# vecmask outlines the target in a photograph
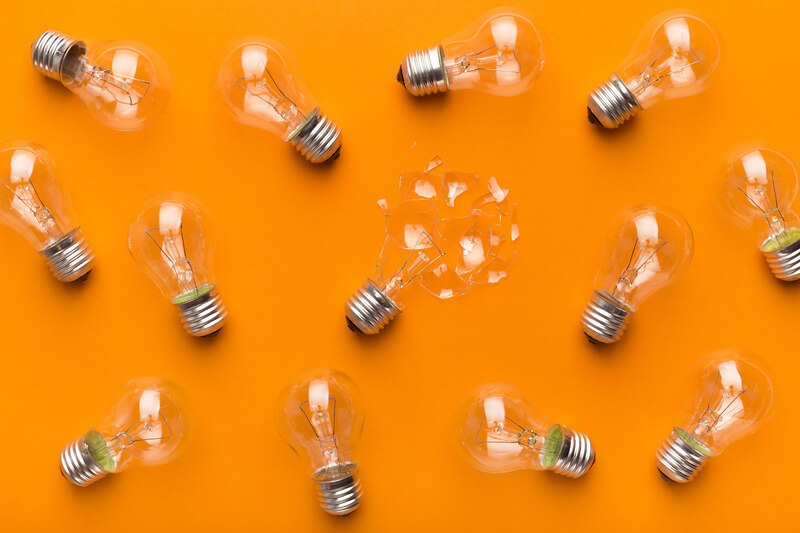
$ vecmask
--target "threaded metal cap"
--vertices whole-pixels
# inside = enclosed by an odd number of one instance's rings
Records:
[[[186,332],[193,336],[202,337],[207,336],[220,330],[223,326],[224,322],[227,317],[227,311],[215,286],[214,288],[203,294],[189,301],[175,304],[179,308],[181,315],[181,320]]]
[[[403,310],[387,296],[383,292],[369,277],[358,291],[346,301],[345,313],[349,324],[361,332],[367,334],[377,334]]]
[[[60,81],[64,81],[64,61],[73,46],[78,45],[85,49],[85,45],[80,41],[60,32],[54,31],[44,31],[31,46],[31,57],[35,70],[48,77]]]
[[[613,129],[618,127],[637,113],[641,108],[635,96],[615,73],[611,78],[593,90],[589,95],[587,104],[590,121],[598,123],[606,128]]]
[[[317,484],[317,491],[322,509],[330,514],[338,516],[346,516],[353,512],[360,505],[363,495],[357,463],[348,463],[344,466],[346,471],[343,475],[331,476],[326,468],[321,468],[314,473],[313,477]]]
[[[800,279],[800,241],[797,241],[779,250],[772,252],[762,252],[772,272],[778,279],[785,281],[794,281]]]
[[[69,481],[81,487],[85,487],[106,476],[107,472],[103,470],[90,454],[84,437],[80,437],[68,445],[62,450],[60,458],[61,474]]]
[[[618,341],[626,328],[629,317],[634,313],[625,308],[624,304],[607,292],[594,290],[590,301],[586,306],[581,316],[581,323],[584,332],[591,342],[609,344]]]
[[[50,271],[57,280],[64,282],[71,282],[85,278],[92,271],[94,260],[94,253],[88,246],[79,226],[68,233],[55,243],[43,249],[39,252],[46,258]]]
[[[561,425],[564,439],[561,452],[558,458],[553,466],[550,470],[561,475],[573,478],[580,477],[590,470],[595,461],[595,451],[589,437],[582,433],[570,429]]]
[[[289,140],[302,155],[309,161],[313,163],[319,163],[337,159],[340,154],[342,140],[341,129],[325,115],[318,113],[311,117],[306,125]]]
[[[696,449],[688,443],[673,429],[669,437],[661,446],[656,454],[658,470],[668,479],[677,483],[687,483],[692,480],[707,461],[709,457]]]
[[[444,56],[441,46],[435,46],[428,49],[411,52],[404,58],[397,75],[397,80],[405,87],[407,91],[416,96],[423,96],[447,91],[449,87],[449,82],[444,65]]]

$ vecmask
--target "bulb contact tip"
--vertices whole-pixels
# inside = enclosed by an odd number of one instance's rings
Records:
[[[56,279],[63,282],[84,281],[94,266],[94,253],[87,243],[79,227],[72,230],[56,242],[39,251],[46,259],[51,272]]]
[[[785,281],[794,281],[800,279],[800,241],[797,241],[779,250],[768,252],[762,252],[772,272],[776,278]]]
[[[60,464],[61,472],[64,478],[76,485],[83,487],[87,486],[106,476],[107,472],[101,468],[88,451],[88,447],[83,436],[68,444],[62,451],[60,458]]]
[[[403,310],[387,296],[383,292],[369,277],[362,286],[346,301],[345,312],[349,329],[366,334],[377,334]]]
[[[561,452],[555,463],[550,470],[558,474],[573,478],[581,477],[591,469],[595,461],[595,451],[591,441],[587,435],[562,426],[563,436],[564,441],[562,447]]]
[[[613,129],[618,127],[636,114],[641,108],[634,95],[615,73],[611,78],[596,88],[590,93],[587,103],[589,122],[602,125],[604,128]]]
[[[706,462],[710,458],[695,448],[685,440],[673,429],[669,437],[661,446],[656,454],[657,466],[659,471],[667,480],[678,483],[687,483],[693,480],[696,475]]]
[[[441,46],[435,46],[427,49],[411,52],[404,58],[397,75],[397,79],[411,95],[422,96],[445,92],[449,89],[449,83],[444,64],[444,56]]]
[[[306,125],[290,139],[296,148],[310,163],[321,163],[329,160],[333,161],[339,157],[342,143],[341,129],[324,114],[317,114],[310,118]]]
[[[48,77],[59,81],[63,81],[63,73],[64,61],[72,47],[80,41],[60,32],[48,30],[41,34],[31,46],[31,57],[35,70]]]
[[[325,512],[337,516],[347,516],[358,508],[363,497],[363,492],[358,471],[358,466],[354,463],[346,463],[347,472],[339,476],[332,476],[323,468],[315,472],[313,476],[317,484],[317,489],[320,505]]]
[[[222,328],[227,317],[227,311],[215,286],[214,288],[189,301],[175,304],[181,313],[181,320],[186,332],[193,336],[200,337],[205,337],[217,332]]]
[[[628,319],[633,313],[624,306],[620,301],[604,291],[595,290],[590,301],[586,306],[581,316],[581,324],[584,332],[590,342],[608,344],[618,342],[627,326]]]

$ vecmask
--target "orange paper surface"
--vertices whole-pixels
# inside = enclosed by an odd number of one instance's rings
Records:
[[[668,2],[522,2],[546,40],[545,72],[530,92],[510,99],[465,92],[415,100],[394,79],[405,53],[435,44],[495,5],[484,1],[331,2],[327,1],[84,2],[18,2],[5,5],[0,43],[0,138],[32,138],[50,149],[98,261],[85,286],[65,286],[52,279],[40,257],[16,233],[0,228],[2,319],[0,410],[0,528],[9,531],[488,531],[542,529],[566,531],[789,530],[796,492],[800,427],[796,331],[800,313],[800,284],[782,284],[771,276],[756,246],[720,216],[712,203],[711,186],[726,151],[744,141],[761,140],[795,157],[800,156],[798,138],[796,21],[800,8],[788,2],[694,1],[690,7],[717,25],[725,53],[711,89],[697,96],[648,109],[617,132],[604,132],[586,122],[585,96],[612,73],[650,17],[676,6]],[[497,177],[519,206],[521,239],[511,276],[498,286],[474,289],[463,298],[442,303],[423,291],[408,297],[408,309],[382,335],[369,339],[346,331],[342,304],[370,273],[383,241],[383,219],[375,201],[395,191],[401,171],[421,168],[437,153],[448,167]],[[681,279],[643,304],[620,344],[600,349],[587,344],[578,318],[589,296],[608,220],[628,204],[650,200],[670,204],[689,219],[697,242],[694,262]],[[660,480],[653,455],[674,424],[687,392],[691,366],[700,355],[727,345],[750,349],[768,362],[775,376],[776,416],[758,432],[711,461],[692,484],[678,487]],[[218,234],[217,284],[231,315],[222,335],[208,343],[183,333],[176,312],[131,260],[126,247],[128,225],[147,196],[170,188],[195,195],[213,211]],[[360,385],[367,408],[361,458],[363,506],[348,519],[328,517],[319,508],[304,466],[281,440],[273,421],[278,392],[295,372],[318,363],[340,368]],[[91,39],[129,38],[147,43],[164,56],[171,70],[174,90],[166,113],[155,125],[137,133],[115,133],[97,124],[71,92],[33,71],[28,46],[47,28]],[[233,122],[213,85],[225,43],[248,34],[268,34],[294,51],[306,84],[344,133],[342,157],[331,166],[311,166],[279,139]],[[491,380],[512,382],[554,419],[592,436],[598,459],[590,474],[576,481],[541,471],[491,475],[470,469],[459,455],[456,427],[459,402],[472,387]],[[59,451],[101,419],[115,393],[129,378],[158,375],[180,383],[192,400],[194,435],[183,457],[162,467],[131,469],[83,489],[68,484],[58,472]]]

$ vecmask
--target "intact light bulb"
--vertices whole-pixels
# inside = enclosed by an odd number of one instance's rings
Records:
[[[144,377],[131,380],[121,389],[111,409],[103,420],[96,426],[64,448],[60,459],[62,476],[78,486],[88,486],[110,473],[118,473],[133,465],[156,465],[165,463],[176,458],[181,450],[187,428],[187,421],[182,400],[182,392],[174,385],[158,377]]]
[[[128,238],[128,248],[137,264],[180,311],[182,322],[187,333],[196,336],[207,336],[221,329],[228,314],[217,291],[213,267],[213,243],[210,213],[204,205],[190,195],[177,192],[165,192],[151,198],[131,225]]]
[[[268,37],[250,36],[239,40],[231,44],[218,73],[218,88],[237,121],[272,133],[292,144],[309,162],[318,163],[338,158],[342,144],[340,128],[321,112],[318,103],[305,86],[299,75],[299,69],[294,57],[284,45]]]
[[[52,275],[60,281],[71,282],[84,279],[93,268],[94,254],[87,244],[79,226],[75,224],[72,208],[65,192],[56,180],[53,161],[47,151],[35,142],[24,140],[14,140],[4,143],[0,148],[0,220],[23,236],[46,259]]]
[[[775,276],[781,280],[790,281],[800,279],[800,219],[794,210],[798,189],[798,177],[796,167],[791,160],[779,152],[766,148],[753,148],[737,154],[729,160],[723,171],[715,202],[720,212],[730,221],[746,231],[756,242]]]
[[[720,47],[715,31],[705,22],[693,14],[671,11],[657,16],[646,25],[629,55],[610,78],[591,92],[588,99],[589,120],[606,128],[616,128],[640,111],[663,101],[692,95],[704,91],[719,61]]]
[[[695,379],[696,393],[685,405],[676,425],[667,440],[659,449],[656,455],[658,469],[669,480],[680,483],[690,482],[710,458],[720,455],[730,444],[756,431],[770,416],[773,396],[771,378],[759,365],[755,357],[737,350],[727,349],[711,353],[702,359],[695,368]]]
[[[126,40],[102,42],[76,39],[60,32],[45,31],[31,47],[33,67],[43,75],[57,80],[81,98],[94,118],[110,129],[125,131],[134,131],[149,125],[162,115],[170,98],[171,86],[170,74],[165,62],[156,52],[142,43]]]
[[[473,89],[499,96],[513,96],[527,91],[541,72],[544,61],[542,42],[527,13],[522,10],[511,7],[502,7],[487,11],[459,33],[445,39],[437,46],[409,53],[402,63],[396,78],[412,95],[420,96],[461,89]]]
[[[694,247],[692,231],[687,221],[678,213],[659,205],[647,203],[629,207],[618,215],[605,241],[600,267],[596,275],[593,295],[581,317],[582,328],[591,342],[612,343],[620,339],[630,317],[644,300],[658,290],[672,282],[676,275],[690,264]]]
[[[491,383],[477,388],[471,393],[461,414],[461,444],[468,462],[476,469],[491,473],[502,473],[520,470],[549,470],[562,475],[574,478],[582,476],[594,465],[595,452],[589,437],[563,425],[554,423],[534,410],[529,401],[517,388],[504,383]]]
[[[351,514],[359,505],[363,495],[356,455],[364,422],[360,394],[354,382],[342,372],[326,367],[315,367],[295,376],[281,396],[277,414],[277,422],[281,435],[292,450],[304,459],[309,467],[309,473],[316,484],[320,505],[328,513],[341,516]]]

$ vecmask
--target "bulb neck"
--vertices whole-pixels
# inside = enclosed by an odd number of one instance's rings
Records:
[[[321,163],[329,160],[333,161],[339,157],[342,141],[340,128],[325,115],[315,112],[309,119],[307,123],[288,140],[293,143],[297,151],[301,153],[307,160],[313,163]]]
[[[337,516],[346,516],[353,512],[360,505],[363,495],[357,463],[346,463],[348,472],[341,477],[329,479],[325,468],[317,470],[312,476],[317,484],[317,489],[320,505],[325,512]]]
[[[64,282],[84,281],[94,266],[94,253],[87,244],[79,226],[69,232],[56,242],[42,249],[39,253],[46,258],[50,271],[57,280]]]
[[[194,299],[185,302],[173,304],[179,309],[181,316],[181,320],[186,332],[193,336],[200,337],[204,337],[215,333],[221,329],[227,316],[227,311],[215,286],[214,288]]]
[[[581,317],[581,324],[585,334],[591,342],[596,343],[610,344],[618,341],[626,328],[629,318],[633,313],[622,302],[605,291],[594,290],[590,301],[586,306]]]
[[[678,483],[687,483],[694,479],[699,470],[704,466],[709,457],[693,447],[687,442],[673,429],[668,438],[661,446],[656,454],[657,466],[662,475],[671,481]]]
[[[570,429],[561,425],[564,439],[561,451],[557,460],[550,470],[558,474],[573,478],[579,478],[591,469],[595,461],[595,451],[591,441],[587,435]]]
[[[79,46],[85,50],[85,44],[81,41],[60,32],[48,30],[40,35],[31,47],[31,57],[35,70],[48,77],[62,82],[69,81],[65,76],[64,70],[65,60],[73,47]]]
[[[442,47],[438,45],[427,49],[411,52],[404,58],[397,75],[397,79],[406,89],[410,93],[416,96],[424,96],[449,91],[449,82],[444,63],[444,53]]]
[[[80,437],[68,445],[62,450],[60,459],[62,475],[69,481],[81,487],[85,487],[106,476],[107,472],[101,468],[97,462],[90,454],[84,437]]]
[[[589,95],[587,104],[589,120],[594,123],[598,123],[605,128],[613,129],[618,127],[638,113],[641,107],[633,94],[615,73],[611,78],[593,90]]]
[[[369,277],[362,286],[346,302],[345,312],[350,329],[357,330],[365,334],[377,334],[392,320],[401,313],[402,309],[377,286]]]
[[[776,278],[785,281],[794,281],[800,279],[800,240],[799,240],[779,250],[772,252],[762,252],[772,272]]]

